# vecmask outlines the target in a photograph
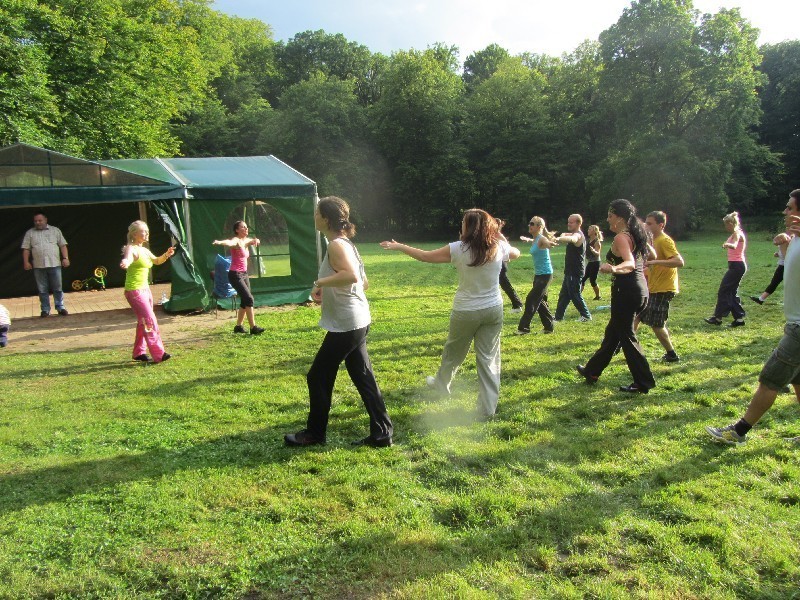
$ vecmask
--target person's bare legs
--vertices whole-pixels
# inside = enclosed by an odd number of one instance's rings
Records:
[[[656,337],[663,347],[667,352],[673,352],[674,350],[670,337],[669,333],[666,327],[657,328],[655,327],[651,327]]]
[[[779,392],[771,389],[760,383],[748,406],[743,418],[751,427],[756,425],[763,416],[772,406]],[[800,387],[795,383],[794,388],[800,402]]]

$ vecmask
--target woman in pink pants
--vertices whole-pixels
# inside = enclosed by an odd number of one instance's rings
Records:
[[[151,253],[149,249],[143,246],[149,239],[149,229],[145,222],[137,220],[129,226],[127,237],[128,244],[123,247],[123,258],[119,266],[126,270],[125,295],[137,318],[136,334],[133,351],[133,360],[148,362],[147,350],[149,349],[153,362],[158,363],[168,360],[170,356],[164,349],[153,308],[153,298],[148,282],[150,269],[155,265],[164,264],[175,252],[171,246],[165,253],[157,257]]]

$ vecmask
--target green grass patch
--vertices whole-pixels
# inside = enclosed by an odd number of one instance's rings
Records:
[[[282,435],[303,428],[307,409],[305,374],[322,338],[316,306],[257,314],[264,335],[236,337],[226,327],[201,345],[166,343],[174,359],[161,365],[131,364],[128,350],[10,354],[0,361],[0,598],[796,598],[800,597],[800,481],[799,452],[780,438],[800,434],[794,398],[784,394],[742,448],[719,447],[708,440],[702,426],[728,424],[744,411],[762,364],[782,334],[781,292],[761,307],[747,301],[747,327],[735,329],[706,327],[725,264],[721,235],[678,244],[688,264],[681,272],[682,292],[674,302],[670,326],[681,362],[671,366],[657,361],[663,351],[649,330],[640,333],[659,385],[647,396],[622,395],[615,390],[631,378],[620,356],[593,388],[581,384],[573,369],[598,347],[608,313],[600,310],[591,324],[576,323],[574,307],[553,336],[512,336],[517,317],[508,313],[503,338],[503,379],[498,418],[487,423],[476,420],[477,385],[474,356],[468,356],[448,399],[431,397],[423,380],[437,368],[457,278],[449,265],[425,265],[370,244],[360,246],[371,280],[370,298],[374,321],[368,345],[396,430],[393,449],[352,448],[348,443],[368,433],[363,406],[344,369],[337,383],[326,447],[285,449]],[[742,296],[761,292],[775,267],[767,234],[753,235]],[[533,276],[526,256],[510,266],[510,277],[523,297]],[[608,279],[601,280],[604,299],[589,306],[608,303]],[[557,274],[550,295],[555,300],[561,280]]]

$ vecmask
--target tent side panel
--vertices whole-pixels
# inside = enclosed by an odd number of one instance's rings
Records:
[[[250,198],[245,201],[255,200],[269,204],[284,217],[288,231],[290,275],[272,276],[268,272],[262,277],[251,277],[251,286],[257,306],[307,301],[313,281],[317,277],[316,236],[313,217],[314,199],[312,194],[305,197],[262,197]],[[246,200],[195,200],[191,201],[191,210],[194,256],[201,276],[207,288],[211,289],[211,275],[217,253],[224,253],[222,247],[212,245],[213,239],[230,238],[233,232],[224,230],[226,221],[233,211]]]

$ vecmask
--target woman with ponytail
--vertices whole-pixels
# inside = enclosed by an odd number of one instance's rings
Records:
[[[350,377],[361,397],[369,417],[369,436],[352,443],[373,447],[387,447],[392,445],[393,426],[375,377],[367,350],[366,341],[371,322],[369,306],[364,293],[369,284],[359,252],[350,240],[355,234],[355,227],[349,220],[349,206],[343,199],[330,195],[318,201],[314,216],[316,229],[328,239],[327,250],[311,292],[312,299],[322,307],[319,325],[327,332],[307,374],[310,408],[305,429],[283,437],[288,446],[306,446],[326,443],[326,435],[333,390],[340,364],[344,362]]]
[[[600,272],[612,275],[610,318],[600,347],[585,365],[578,365],[577,370],[590,384],[595,383],[618,349],[622,350],[634,381],[629,385],[619,387],[620,391],[635,393],[646,393],[656,385],[648,362],[637,339],[634,326],[634,317],[647,306],[648,290],[643,274],[643,264],[649,253],[647,233],[636,215],[636,209],[628,200],[620,199],[612,202],[609,207],[607,220],[611,230],[615,235],[610,249],[606,256],[607,262],[600,266]]]
[[[498,405],[500,382],[500,337],[503,321],[503,303],[498,284],[502,263],[520,257],[519,250],[510,246],[501,235],[497,220],[483,210],[475,208],[465,211],[462,222],[460,239],[436,250],[426,251],[399,243],[394,240],[381,242],[381,247],[388,250],[398,250],[419,261],[430,263],[452,263],[458,272],[459,281],[450,318],[448,337],[443,350],[440,366],[436,375],[426,377],[426,384],[448,395],[453,377],[463,362],[470,347],[474,343],[479,384],[479,408],[484,418],[492,418]]]
[[[734,319],[729,326],[734,327],[745,326],[745,312],[738,294],[738,287],[747,270],[745,258],[746,238],[741,226],[738,212],[733,212],[723,217],[723,222],[730,235],[722,246],[727,252],[728,268],[719,287],[716,307],[712,316],[704,319],[709,324],[717,326],[721,325],[723,318],[731,313]]]
[[[546,229],[545,220],[535,215],[529,222],[529,232],[532,237],[520,236],[521,241],[532,243],[530,253],[533,260],[534,270],[534,276],[532,288],[526,298],[525,309],[515,333],[519,335],[530,334],[530,324],[534,314],[538,313],[545,334],[553,333],[554,327],[554,318],[547,301],[547,292],[553,276],[553,270],[550,258],[550,248],[557,245],[556,236]]]

